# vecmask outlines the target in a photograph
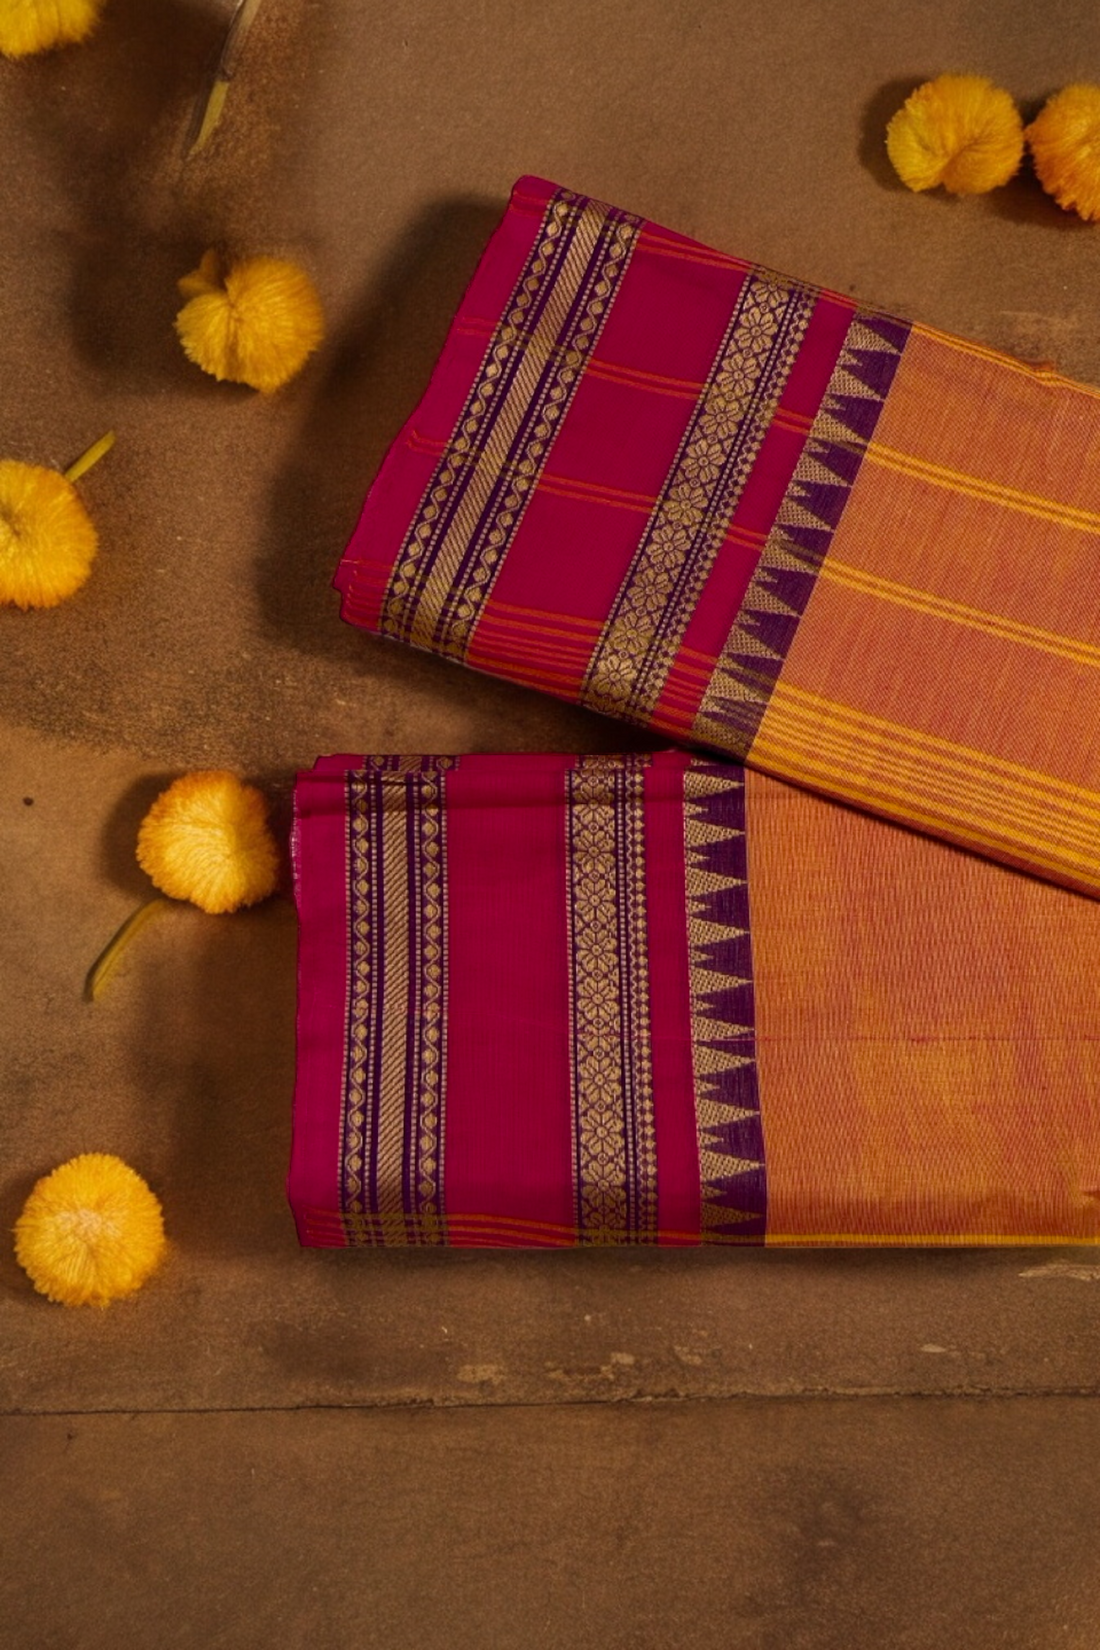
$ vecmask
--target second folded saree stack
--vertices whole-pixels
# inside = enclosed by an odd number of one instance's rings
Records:
[[[646,756],[490,755],[328,758],[298,779],[294,855],[301,928],[298,1075],[291,1196],[303,1242],[314,1244],[989,1244],[1100,1240],[1100,1045],[1095,1026],[1100,906],[896,829],[740,767],[668,751]]]

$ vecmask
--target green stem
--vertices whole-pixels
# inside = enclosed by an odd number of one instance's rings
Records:
[[[109,431],[89,448],[71,465],[63,473],[66,480],[73,484],[85,474],[113,447],[116,437],[114,431]]]
[[[86,1001],[93,1002],[97,1000],[116,969],[122,954],[131,940],[148,921],[175,902],[160,896],[154,896],[136,909],[124,922],[94,962],[86,977],[84,995]]]

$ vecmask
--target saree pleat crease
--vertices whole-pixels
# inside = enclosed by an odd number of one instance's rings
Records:
[[[336,576],[346,620],[663,734],[684,748],[643,756],[331,757],[299,777],[294,855],[300,920],[299,1049],[290,1194],[302,1241],[313,1244],[904,1244],[1096,1242],[1100,1229],[1095,1006],[1100,895],[1100,579],[1100,392],[700,245],[631,214],[535,178],[522,178],[463,300],[426,393],[385,459]]]

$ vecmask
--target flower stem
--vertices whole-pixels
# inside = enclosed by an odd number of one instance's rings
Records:
[[[198,133],[188,153],[188,159],[203,149],[220,120],[227,98],[230,84],[229,80],[218,76],[213,83],[200,121]]]
[[[223,112],[232,80],[248,34],[258,13],[263,0],[237,0],[226,34],[225,43],[206,96],[196,108],[184,161],[190,159],[203,149],[219,123]]]
[[[88,471],[113,447],[116,437],[114,431],[109,431],[89,448],[70,466],[63,472],[65,479],[73,484]]]
[[[136,909],[124,922],[94,962],[86,978],[84,989],[84,997],[87,1002],[96,1002],[116,969],[122,954],[133,937],[149,920],[175,902],[160,896],[154,896]]]

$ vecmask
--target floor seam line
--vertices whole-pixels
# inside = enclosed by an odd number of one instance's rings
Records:
[[[158,1416],[269,1415],[340,1413],[500,1412],[522,1410],[574,1409],[615,1409],[748,1402],[776,1403],[855,1402],[866,1400],[902,1400],[994,1402],[1026,1399],[1035,1400],[1100,1397],[1099,1388],[1070,1386],[1053,1388],[965,1388],[942,1390],[894,1388],[868,1389],[818,1389],[796,1392],[770,1392],[749,1391],[715,1394],[651,1394],[606,1397],[488,1401],[484,1402],[443,1399],[255,1405],[163,1406],[117,1406],[92,1408],[0,1409],[0,1419],[24,1419]]]

